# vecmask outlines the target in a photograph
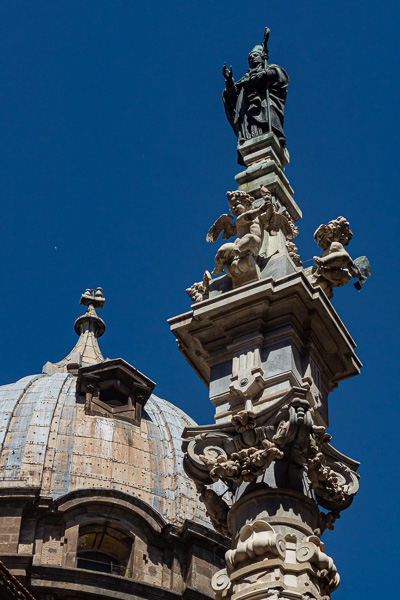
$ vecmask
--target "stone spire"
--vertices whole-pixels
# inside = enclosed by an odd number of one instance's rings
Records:
[[[67,356],[61,361],[57,363],[47,362],[43,368],[43,373],[50,374],[58,372],[67,372],[76,373],[79,368],[103,362],[104,358],[100,349],[97,339],[103,335],[105,331],[105,323],[97,314],[95,309],[102,309],[105,301],[102,288],[98,287],[96,290],[92,289],[86,289],[82,295],[79,303],[87,307],[86,313],[78,318],[75,322],[74,328],[79,337],[77,343]]]
[[[209,388],[209,397],[215,408],[215,422],[211,425],[187,427],[183,433],[184,469],[194,481],[214,528],[231,539],[231,548],[226,554],[226,567],[214,575],[211,584],[218,600],[328,600],[341,581],[332,558],[326,552],[322,536],[351,504],[358,489],[357,462],[333,448],[328,428],[328,398],[342,380],[359,375],[361,364],[354,351],[355,344],[330,302],[334,289],[356,279],[355,287],[359,290],[371,273],[366,256],[353,260],[345,248],[352,238],[349,222],[342,216],[318,227],[313,237],[322,252],[320,257],[313,257],[314,265],[304,268],[294,243],[301,212],[293,198],[293,191],[283,169],[290,162],[282,129],[287,77],[282,68],[265,61],[267,29],[263,46],[252,52],[249,72],[235,83],[231,69],[223,68],[225,80],[224,100],[228,118],[238,138],[239,163],[247,168],[235,177],[239,190],[227,192],[230,214],[223,213],[210,228],[205,241],[228,240],[217,251],[214,270],[186,290],[193,303],[190,311],[168,320],[184,358]],[[221,496],[213,485],[217,482],[226,489]],[[277,103],[276,89],[281,90],[281,105]]]

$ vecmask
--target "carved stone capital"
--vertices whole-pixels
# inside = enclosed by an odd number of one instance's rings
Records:
[[[303,474],[307,487],[311,487],[319,504],[336,514],[349,506],[358,489],[358,476],[350,466],[358,464],[342,455],[329,445],[331,438],[323,426],[315,425],[311,406],[306,399],[296,398],[291,402],[284,406],[264,425],[256,427],[257,418],[253,411],[241,411],[232,417],[232,428],[222,432],[206,432],[184,442],[185,458],[184,463],[186,471],[200,487],[221,480],[233,492],[241,482],[250,482],[260,476],[276,460],[284,459],[287,463],[295,465]]]

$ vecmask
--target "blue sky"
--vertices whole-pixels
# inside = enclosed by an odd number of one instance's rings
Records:
[[[74,321],[82,312],[78,299],[86,287],[103,286],[106,302],[102,315],[108,328],[100,343],[105,356],[122,357],[157,382],[156,392],[181,407],[201,423],[212,422],[213,413],[206,389],[180,355],[165,319],[190,309],[185,289],[212,266],[215,247],[204,242],[209,225],[226,209],[225,191],[236,188],[235,138],[223,113],[221,64],[232,64],[236,78],[245,73],[248,51],[261,40],[265,25],[270,26],[270,60],[286,68],[291,80],[286,108],[285,129],[291,164],[285,169],[303,213],[297,245],[304,260],[317,253],[312,237],[317,226],[341,214],[348,218],[355,236],[348,249],[353,257],[367,254],[374,274],[359,294],[351,285],[336,291],[333,304],[358,345],[358,354],[365,366],[360,377],[342,383],[331,397],[330,430],[335,448],[361,461],[361,491],[351,507],[324,539],[343,579],[334,599],[369,599],[393,590],[398,488],[397,397],[398,327],[398,103],[399,8],[396,2],[253,1],[183,2],[96,0],[12,1],[0,5],[0,243],[1,295],[0,384],[40,371],[44,362],[63,359],[75,343]]]

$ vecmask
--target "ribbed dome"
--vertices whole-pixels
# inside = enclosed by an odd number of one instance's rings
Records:
[[[188,519],[209,524],[204,509],[197,500],[194,485],[184,473],[182,465],[181,437],[184,427],[195,424],[183,411],[152,394],[145,405],[139,425],[112,418],[85,414],[85,396],[76,393],[77,375],[60,371],[51,375],[45,374],[25,377],[13,384],[0,387],[0,488],[37,488],[41,496],[56,499],[74,490],[92,488],[121,491],[137,497],[146,502],[162,515],[167,522],[179,524]]]

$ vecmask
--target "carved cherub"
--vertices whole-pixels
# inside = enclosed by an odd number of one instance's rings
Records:
[[[363,256],[353,261],[344,247],[348,245],[353,236],[349,223],[344,217],[340,216],[338,218],[329,222],[328,225],[320,225],[314,234],[314,239],[322,250],[321,256],[313,258],[316,266],[311,271],[311,281],[314,287],[320,286],[330,299],[333,295],[332,288],[344,286],[354,277],[358,278],[358,282],[355,285],[356,289],[360,289],[370,275],[370,266],[367,257]]]
[[[284,215],[276,212],[272,202],[272,197],[269,191],[265,186],[260,186],[263,202],[258,208],[252,208],[254,198],[245,192],[240,190],[226,193],[231,214],[222,214],[210,228],[206,238],[206,242],[215,242],[222,232],[222,239],[229,239],[234,236],[238,236],[234,242],[229,242],[222,245],[215,258],[215,267],[212,274],[217,275],[222,274],[224,267],[230,265],[235,261],[251,256],[256,259],[258,255],[263,241],[264,231],[274,234],[281,228],[287,237],[293,237],[293,231],[289,221]],[[231,275],[228,268],[228,275]],[[233,216],[235,220],[231,221]]]
[[[212,278],[211,277],[210,273],[206,270],[203,276],[203,280],[200,282],[195,282],[191,287],[186,289],[186,292],[192,301],[195,303],[199,302],[208,297],[209,291],[209,285]]]

